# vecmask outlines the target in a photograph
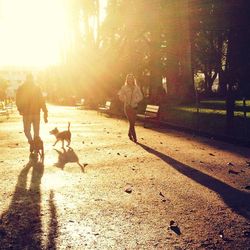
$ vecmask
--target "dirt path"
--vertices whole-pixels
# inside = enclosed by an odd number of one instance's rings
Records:
[[[0,123],[0,249],[204,249],[250,249],[250,191],[245,188],[250,185],[250,150],[203,138],[196,138],[186,134],[169,130],[152,130],[137,126],[138,137],[140,144],[135,144],[127,139],[127,125],[125,121],[102,116],[93,111],[78,110],[74,108],[50,106],[49,125],[42,124],[41,135],[45,142],[45,165],[28,166],[28,146],[22,132],[21,118],[14,112],[9,120]],[[84,173],[77,163],[68,163],[64,166],[58,162],[58,152],[63,153],[58,143],[55,151],[52,146],[55,140],[48,132],[56,126],[61,130],[67,129],[67,121],[71,121],[72,141],[72,150],[66,155],[75,161],[77,155],[81,164],[86,165]]]

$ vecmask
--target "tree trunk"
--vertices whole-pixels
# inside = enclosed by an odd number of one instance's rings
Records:
[[[152,32],[152,39],[150,48],[151,52],[151,56],[150,69],[151,73],[150,78],[150,98],[153,103],[156,103],[157,99],[157,91],[159,87],[162,83],[161,66],[161,62],[160,45],[161,47],[160,38],[160,31],[158,30],[156,30]]]
[[[234,82],[234,72],[233,74],[234,66],[234,51],[235,47],[234,46],[236,41],[234,31],[230,30],[229,34],[228,45],[228,49],[226,67],[226,113],[227,129],[227,133],[231,133],[233,129],[234,112],[235,102],[235,97],[234,95],[232,86]]]
[[[151,35],[150,50],[150,76],[149,91],[149,95],[151,102],[156,103],[157,101],[157,91],[162,84],[162,75],[161,54],[161,34],[160,19],[161,10],[160,7],[160,2],[159,0],[155,0],[150,4],[151,6],[151,10],[150,17],[152,20],[153,24],[150,31]]]
[[[190,36],[189,17],[188,0],[177,0],[172,2],[169,8],[169,16],[171,20],[169,20],[168,35],[168,55],[167,76],[169,93],[170,97],[181,103],[187,103],[193,101],[195,96],[194,94],[193,75],[191,57],[191,45]],[[179,10],[178,12],[175,10]]]

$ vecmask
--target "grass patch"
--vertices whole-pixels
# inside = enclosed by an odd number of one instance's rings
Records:
[[[199,106],[201,108],[210,109],[225,110],[226,108],[226,101],[224,100],[201,100]],[[235,105],[235,111],[244,112],[244,108],[246,112],[250,112],[250,100],[246,100],[246,104],[245,108],[243,105],[243,101],[241,100],[236,100]],[[191,106],[189,107],[195,107],[195,105]]]
[[[250,140],[250,122],[250,100],[247,101],[247,105],[248,111],[246,120],[244,117],[244,114],[242,108],[242,101],[236,101],[236,109],[234,113],[235,117],[232,131],[230,131],[230,135],[227,130],[226,118],[225,100],[209,100],[205,101],[202,101],[198,113],[195,105],[170,106],[168,105],[163,106],[161,115],[163,120],[169,123],[179,126],[193,129],[213,134],[233,137],[247,141]]]

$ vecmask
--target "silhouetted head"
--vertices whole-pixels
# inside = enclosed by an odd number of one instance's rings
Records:
[[[136,85],[136,81],[135,76],[131,73],[129,74],[127,74],[126,78],[125,85],[133,86]]]
[[[59,133],[59,130],[56,128],[58,127],[55,128],[49,132],[51,135],[55,135]]]

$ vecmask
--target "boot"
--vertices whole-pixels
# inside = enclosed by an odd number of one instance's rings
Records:
[[[129,139],[133,141],[133,138],[130,131],[129,131],[128,135]]]
[[[136,134],[135,129],[132,129],[131,133],[132,137],[132,139],[136,144],[137,142],[137,138]]]

